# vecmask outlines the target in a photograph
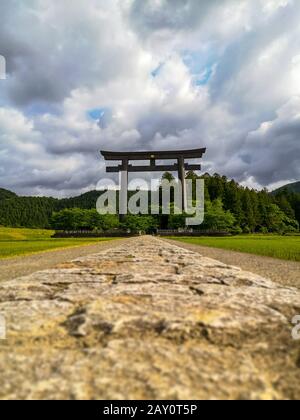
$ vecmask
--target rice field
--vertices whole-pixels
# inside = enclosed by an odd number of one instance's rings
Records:
[[[97,243],[97,242],[110,240],[113,238],[85,238],[55,239],[51,238],[54,232],[50,230],[28,229],[17,229],[0,227],[0,259],[23,255],[36,253],[65,248],[82,246]]]
[[[289,236],[267,235],[240,235],[242,236],[226,237],[185,237],[181,238],[175,237],[169,238],[187,243],[204,246],[247,253],[264,256],[272,257],[285,260],[296,261],[300,262],[300,236]]]

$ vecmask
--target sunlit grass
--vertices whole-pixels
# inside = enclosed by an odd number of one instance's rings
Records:
[[[182,242],[204,246],[236,251],[277,258],[285,260],[300,261],[300,236],[288,236],[266,235],[242,235],[244,236],[224,237],[186,237],[182,238],[174,237],[171,238]]]
[[[0,227],[0,259],[29,254],[65,248],[81,246],[97,243],[103,241],[112,240],[112,238],[85,238],[55,239],[51,238],[54,232],[50,230],[30,229],[22,229],[4,228]]]

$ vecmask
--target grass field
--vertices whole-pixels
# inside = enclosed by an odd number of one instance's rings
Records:
[[[300,236],[287,236],[265,235],[244,235],[246,236],[224,237],[203,237],[195,238],[187,237],[181,238],[175,237],[169,238],[183,242],[198,245],[242,252],[288,260],[295,261],[300,261]]]
[[[112,238],[89,238],[85,239],[80,238],[72,239],[52,239],[51,237],[54,232],[49,230],[27,229],[20,229],[4,228],[0,227],[0,259],[23,255],[64,248],[80,246],[97,243],[97,242],[110,240]]]

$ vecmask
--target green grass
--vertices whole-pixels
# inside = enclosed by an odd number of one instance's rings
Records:
[[[87,238],[55,239],[51,238],[54,232],[49,230],[27,229],[22,229],[4,228],[0,227],[0,259],[23,255],[36,253],[64,248],[81,246],[98,243],[97,242],[110,240],[113,238]]]
[[[300,261],[300,236],[287,236],[265,235],[241,235],[243,236],[227,237],[201,237],[195,238],[187,237],[181,238],[175,237],[169,238],[183,242],[198,245],[248,253],[265,256],[294,261]]]

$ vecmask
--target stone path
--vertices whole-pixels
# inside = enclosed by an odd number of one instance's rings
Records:
[[[105,251],[62,264],[56,268],[0,284],[0,312],[5,316],[7,324],[7,341],[0,341],[0,398],[41,399],[49,398],[84,399],[270,399],[300,399],[300,342],[291,338],[291,319],[300,312],[300,293],[297,289],[281,287],[271,281],[203,257],[198,254],[150,237],[142,237]]]

